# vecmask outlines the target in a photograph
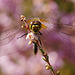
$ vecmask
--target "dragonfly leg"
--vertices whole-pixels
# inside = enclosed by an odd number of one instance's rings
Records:
[[[38,40],[41,46],[42,49],[42,44],[39,36],[38,39]]]
[[[39,30],[39,35],[43,35],[42,34]]]
[[[21,36],[17,38],[17,39],[21,38],[29,33],[26,33]]]

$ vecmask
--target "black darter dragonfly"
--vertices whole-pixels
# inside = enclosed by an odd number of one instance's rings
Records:
[[[41,49],[42,45],[40,37],[44,35],[46,38],[47,40],[47,36],[50,34],[47,32],[52,32],[57,33],[55,34],[56,36],[59,31],[60,32],[71,36],[75,36],[75,27],[73,26],[62,25],[61,23],[61,25],[53,26],[53,25],[50,20],[41,19],[39,18],[35,18],[28,20],[22,15],[21,16],[21,21],[24,23],[21,25],[17,25],[13,27],[10,29],[6,30],[2,32],[0,32],[0,47],[10,42],[17,34],[17,33],[22,32],[23,32],[25,33],[20,36],[15,39],[17,39],[21,38],[25,36],[26,36],[26,39],[30,39],[29,40],[28,44],[31,45],[33,42],[34,48],[34,53],[36,54],[39,46]],[[9,52],[7,54],[11,53],[13,52]],[[45,32],[46,30],[47,34]]]

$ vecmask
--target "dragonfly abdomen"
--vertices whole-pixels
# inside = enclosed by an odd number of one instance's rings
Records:
[[[37,54],[38,48],[37,49],[37,44],[35,42],[33,47],[34,51],[34,54]]]

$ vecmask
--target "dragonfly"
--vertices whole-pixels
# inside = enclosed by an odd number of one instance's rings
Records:
[[[23,15],[21,15],[21,22],[24,24],[20,25],[17,25],[13,27],[10,29],[8,29],[2,32],[0,32],[0,47],[8,43],[12,40],[13,40],[13,38],[18,34],[16,33],[23,32],[24,32],[24,34],[16,38],[19,39],[25,36],[26,36],[26,41],[28,39],[29,40],[28,44],[30,45],[33,44],[34,55],[35,53],[36,55],[39,47],[42,48],[42,43],[40,37],[42,37],[44,35],[46,38],[47,40],[47,36],[50,34],[47,32],[52,32],[57,33],[60,32],[68,35],[71,36],[75,37],[75,27],[73,26],[69,26],[65,24],[63,25],[64,24],[59,24],[56,26],[53,25],[50,20],[42,19],[38,18],[34,18],[27,20],[25,16]],[[45,32],[46,30],[47,34]],[[54,34],[56,35],[58,34]]]

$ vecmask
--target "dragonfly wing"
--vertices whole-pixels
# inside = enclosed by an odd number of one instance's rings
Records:
[[[42,28],[45,28],[47,27],[47,30],[50,30],[54,32],[55,31],[56,32],[60,32],[70,36],[75,36],[75,26],[65,24],[61,24],[57,23],[58,24],[53,24],[51,20],[47,20],[45,21],[41,21],[45,23],[46,24],[42,25],[45,27]],[[44,25],[47,25],[46,27]]]
[[[19,27],[14,28],[16,27],[14,27],[12,28],[0,33],[0,56],[8,55],[16,53],[21,51],[21,52],[26,50],[26,49],[28,46],[28,40],[25,40],[25,37],[24,37],[17,39],[19,37],[23,35],[24,34],[26,34],[24,33],[28,31],[26,30],[24,30]],[[27,50],[28,50],[28,49],[27,48]]]
[[[25,40],[25,38],[24,37],[16,40],[16,39],[13,39],[14,40],[6,45],[0,46],[0,57],[2,57],[2,56],[11,55],[15,53],[20,53],[21,52],[21,53],[24,53],[25,51],[28,50],[29,47],[28,47],[28,40]],[[28,47],[28,48],[27,47]]]
[[[48,19],[44,19],[36,18],[32,18],[31,20],[27,20],[27,23],[30,23],[32,21],[37,21],[44,22],[48,22],[49,20]]]
[[[73,36],[75,37],[75,27],[73,26],[62,25],[61,30],[60,28],[60,32],[61,32],[68,35]]]
[[[0,46],[4,45],[8,43],[12,40],[13,40],[17,33],[18,34],[20,32],[25,32],[23,31],[27,32],[21,28],[21,25],[16,25],[18,26],[15,26],[2,32],[0,32]],[[21,36],[21,35],[20,34],[20,36]]]
[[[69,31],[71,27],[70,28],[67,26],[65,27],[65,25],[64,26],[62,26],[62,30],[61,29],[58,31],[55,28],[55,25],[51,23],[44,23],[44,25],[46,25],[47,28],[43,29],[40,30],[42,34],[42,36],[40,36],[41,40],[43,44],[43,47],[45,47],[46,49],[56,49],[56,50],[59,50],[64,48],[65,49],[66,48],[67,50],[69,44],[71,44],[68,36],[64,34],[75,35],[74,33],[75,33],[74,29],[72,28],[73,30],[72,30],[73,32],[72,32],[71,31],[69,32]],[[62,33],[64,33],[63,35]],[[64,44],[66,45],[64,46]],[[68,31],[67,31],[68,28]],[[73,33],[73,34],[70,34]],[[63,30],[63,29],[65,29]],[[70,33],[71,32],[71,33]],[[43,39],[43,40],[42,39]],[[71,45],[70,45],[71,46]],[[65,47],[66,46],[66,47]]]

